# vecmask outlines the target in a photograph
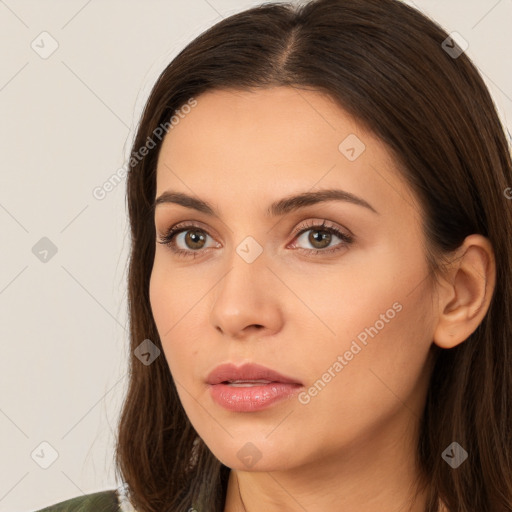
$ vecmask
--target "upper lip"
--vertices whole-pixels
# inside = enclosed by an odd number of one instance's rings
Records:
[[[218,366],[207,376],[207,383],[212,385],[224,382],[238,381],[266,380],[273,382],[301,384],[298,380],[283,375],[269,368],[253,363],[248,363],[238,366],[232,363],[226,363]]]

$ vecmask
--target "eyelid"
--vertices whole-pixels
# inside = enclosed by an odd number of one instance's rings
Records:
[[[330,221],[326,219],[318,218],[311,218],[301,223],[292,231],[292,235],[295,236],[309,229],[316,228],[334,229],[342,234],[347,238],[355,239],[355,237],[350,230],[334,222]]]
[[[314,217],[298,224],[292,231],[291,235],[295,237],[300,233],[308,228],[318,227],[335,228],[343,233],[346,237],[355,238],[355,237],[349,229],[336,223],[323,218]],[[184,220],[165,228],[162,230],[156,230],[157,232],[161,231],[161,237],[165,236],[172,230],[176,230],[182,228],[196,227],[203,230],[211,236],[212,229],[200,221]]]
[[[168,236],[171,232],[175,232],[176,236],[179,229],[185,231],[192,228],[196,228],[200,230],[205,231],[209,236],[213,238],[211,231],[217,236],[216,231],[199,221],[192,221],[184,220],[167,226],[166,224],[160,231],[157,227],[156,232],[159,238],[162,239]]]

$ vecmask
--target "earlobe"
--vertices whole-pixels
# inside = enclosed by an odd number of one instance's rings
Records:
[[[447,349],[452,348],[465,341],[477,328],[487,313],[495,285],[496,274],[494,252],[490,241],[484,236],[477,234],[467,236],[461,247],[457,250],[447,273],[443,278],[443,283],[438,291],[438,321],[434,334],[434,343],[440,347]]]

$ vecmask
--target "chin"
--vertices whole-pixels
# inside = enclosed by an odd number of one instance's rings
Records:
[[[296,459],[298,454],[296,448],[292,447],[288,448],[277,438],[272,442],[265,438],[265,434],[258,433],[256,436],[243,436],[231,438],[221,446],[215,443],[208,443],[208,447],[219,461],[226,466],[239,471],[280,471],[287,470],[294,466],[293,459],[289,456],[293,453]]]

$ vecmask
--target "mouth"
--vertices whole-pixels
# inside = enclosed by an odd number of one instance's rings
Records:
[[[237,380],[233,381],[225,381],[220,384],[225,384],[234,387],[250,387],[265,384],[269,384],[273,381],[263,380]]]
[[[254,412],[259,411],[294,395],[303,387],[302,383],[296,379],[285,376],[273,370],[257,364],[246,364],[240,367],[227,363],[219,366],[212,371],[207,379],[212,399],[219,405],[230,411],[237,412]]]
[[[272,369],[253,363],[249,363],[238,367],[232,363],[228,363],[217,366],[207,377],[207,383],[211,385],[220,384],[244,384],[251,385],[275,383],[294,384],[302,384],[299,380],[283,375]]]

